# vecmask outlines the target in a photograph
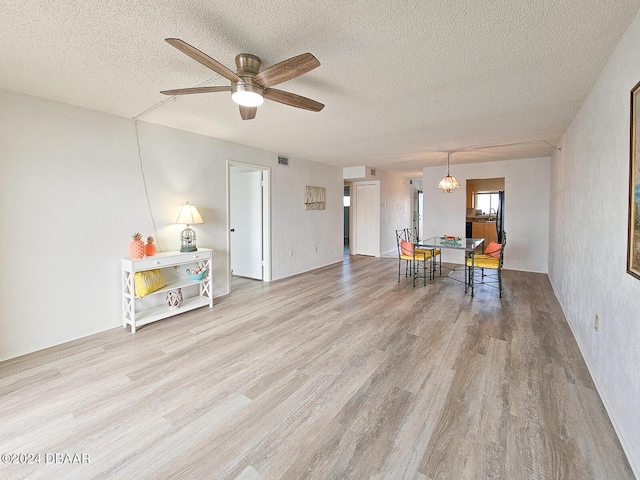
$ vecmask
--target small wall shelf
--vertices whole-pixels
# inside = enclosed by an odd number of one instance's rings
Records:
[[[180,253],[176,251],[156,254],[152,257],[145,257],[141,259],[121,258],[122,282],[123,327],[131,326],[131,332],[135,333],[137,327],[178,314],[208,305],[211,309],[213,305],[212,278],[212,249],[199,248],[197,252]],[[154,269],[160,269],[166,282],[167,286],[148,294],[145,299],[154,296],[159,297],[164,300],[166,293],[170,290],[189,287],[197,285],[199,294],[192,297],[184,298],[182,305],[177,308],[170,308],[165,304],[149,308],[141,308],[142,298],[135,296],[134,279],[135,273]],[[208,271],[203,280],[195,281],[177,271],[180,267],[191,268],[197,265]]]

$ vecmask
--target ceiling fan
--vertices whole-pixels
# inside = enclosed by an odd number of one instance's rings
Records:
[[[210,69],[231,81],[231,86],[219,86],[187,88],[161,91],[160,93],[171,96],[189,94],[221,92],[232,91],[232,100],[239,105],[240,113],[243,120],[249,120],[255,118],[258,106],[262,104],[265,98],[274,101],[295,107],[316,112],[321,111],[324,105],[311,99],[295,94],[270,87],[281,83],[293,79],[306,73],[319,66],[320,62],[310,53],[302,54],[288,59],[267,68],[260,72],[261,61],[257,56],[245,53],[237,55],[235,60],[237,68],[236,73],[199,50],[180,39],[172,38],[166,38],[166,42]]]

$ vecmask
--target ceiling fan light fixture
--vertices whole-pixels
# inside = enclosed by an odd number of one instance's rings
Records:
[[[251,84],[241,83],[237,83],[232,86],[232,99],[236,104],[247,107],[256,107],[262,105],[264,101],[261,88]]]
[[[232,91],[232,101],[240,106],[240,115],[243,120],[250,120],[255,118],[257,111],[257,107],[264,103],[264,98],[282,104],[310,111],[317,112],[321,111],[325,105],[308,98],[271,87],[298,77],[320,66],[320,62],[310,53],[304,53],[272,65],[261,71],[261,62],[259,57],[246,53],[238,54],[235,60],[237,71],[232,70],[186,42],[177,38],[165,38],[166,42],[175,48],[231,82],[231,86],[218,86],[198,87],[164,90],[159,93],[171,96],[193,94],[223,92]]]
[[[239,91],[232,94],[232,100],[239,105],[249,107],[256,107],[261,105],[264,101],[263,97],[259,94],[254,92],[243,91]]]

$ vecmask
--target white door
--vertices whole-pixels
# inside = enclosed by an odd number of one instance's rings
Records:
[[[262,200],[262,171],[254,170],[249,171],[245,168],[231,166],[230,176],[230,214],[231,236],[231,267],[233,275],[262,280],[263,276],[262,254],[263,250],[262,241],[263,237]]]
[[[376,220],[377,196],[377,185],[357,185],[356,190],[356,254],[373,256],[377,255],[376,247],[378,234],[374,228],[377,224]]]

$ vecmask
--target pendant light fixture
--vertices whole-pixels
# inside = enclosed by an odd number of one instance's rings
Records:
[[[460,185],[456,178],[450,175],[450,152],[447,152],[447,175],[439,182],[438,187],[440,189],[445,193],[451,193],[456,189],[460,188]]]

